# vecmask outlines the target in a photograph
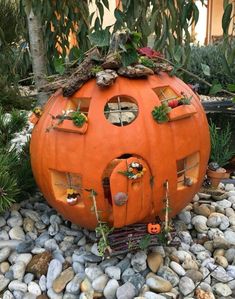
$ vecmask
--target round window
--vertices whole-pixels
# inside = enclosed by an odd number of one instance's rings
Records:
[[[136,118],[138,114],[138,107],[134,99],[128,96],[123,95],[119,95],[114,97],[109,100],[105,106],[104,110],[104,114],[107,120],[114,125],[119,126],[125,126],[133,122]]]

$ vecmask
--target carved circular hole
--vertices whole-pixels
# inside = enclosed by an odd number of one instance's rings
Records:
[[[104,110],[104,114],[107,120],[111,123],[116,126],[124,126],[128,125],[133,122],[136,118],[138,114],[138,106],[135,100],[132,98],[128,96],[123,95],[119,95],[112,98],[106,103]]]

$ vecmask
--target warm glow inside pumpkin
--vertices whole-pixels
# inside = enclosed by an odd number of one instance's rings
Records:
[[[63,98],[61,91],[56,92],[49,100],[40,119],[33,130],[31,144],[31,158],[34,175],[41,190],[48,202],[66,218],[75,223],[88,228],[96,228],[97,222],[89,190],[95,190],[97,207],[101,219],[115,227],[121,227],[133,223],[154,220],[155,216],[163,217],[165,191],[164,184],[167,180],[169,184],[169,195],[171,212],[170,216],[174,216],[191,201],[193,196],[199,189],[204,176],[209,155],[209,134],[207,121],[202,107],[198,98],[186,84],[174,77],[169,77],[166,72],[143,79],[130,79],[118,77],[114,85],[107,88],[98,87],[94,79],[88,82],[70,98]],[[188,97],[192,96],[190,105],[177,106],[168,115],[169,119],[168,123],[157,123],[153,118],[151,113],[154,107],[180,96],[182,92]],[[65,111],[78,109],[86,115],[89,120],[80,127],[75,126],[71,120],[67,119],[61,122],[51,116],[61,115]]]

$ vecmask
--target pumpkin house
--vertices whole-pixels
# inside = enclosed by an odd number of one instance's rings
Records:
[[[152,220],[157,216],[163,217],[164,203],[166,192],[165,182],[168,182],[169,204],[171,209],[170,216],[174,216],[189,203],[202,184],[208,161],[210,147],[208,126],[205,114],[197,96],[192,89],[176,77],[170,77],[165,71],[144,78],[134,79],[119,76],[113,85],[106,88],[99,87],[94,79],[89,80],[78,91],[67,97],[63,96],[62,91],[58,90],[49,100],[44,108],[43,113],[34,128],[31,141],[31,157],[33,172],[38,185],[48,202],[66,218],[81,226],[93,229],[97,224],[96,216],[93,210],[94,203],[91,198],[91,190],[95,191],[95,204],[101,220],[116,228],[139,222],[144,222]],[[154,109],[161,107],[166,104],[172,109],[166,113],[167,121],[162,122],[154,120]],[[66,116],[78,110],[84,121],[76,126],[71,118]],[[183,94],[184,98],[190,99],[190,103],[178,105]]]

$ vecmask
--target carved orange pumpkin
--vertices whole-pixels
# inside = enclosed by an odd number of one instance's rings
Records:
[[[159,224],[152,223],[148,223],[147,228],[148,233],[151,234],[159,234],[161,231],[161,225]]]
[[[34,175],[38,185],[48,202],[66,218],[75,223],[88,228],[96,228],[97,222],[90,193],[86,190],[92,189],[96,191],[96,204],[101,219],[115,227],[120,227],[142,221],[153,221],[156,215],[163,217],[165,191],[164,182],[168,180],[171,212],[170,216],[174,216],[191,201],[193,196],[199,189],[204,176],[209,155],[209,134],[207,121],[202,107],[198,98],[187,85],[177,78],[162,74],[136,80],[118,77],[114,85],[108,88],[101,88],[97,86],[95,80],[91,80],[72,96],[68,98],[63,97],[60,90],[53,95],[44,108],[44,112],[33,130],[31,144],[31,158]],[[151,114],[154,107],[173,98],[179,98],[182,92],[188,97],[192,96],[191,104],[174,107],[168,116],[170,122],[159,124],[154,120]],[[55,117],[62,114],[64,110],[78,110],[88,116],[88,121],[81,127],[76,127],[70,119],[59,123]],[[69,187],[73,189],[80,195],[74,206],[68,204],[66,191]],[[191,184],[185,185],[185,178],[190,179]]]

